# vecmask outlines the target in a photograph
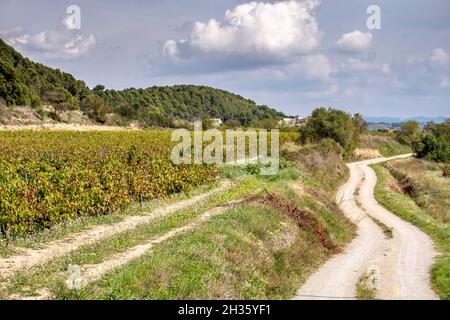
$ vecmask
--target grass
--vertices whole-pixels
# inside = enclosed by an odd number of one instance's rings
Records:
[[[379,220],[373,217],[370,217],[375,223],[376,224],[382,229],[383,233],[387,239],[392,239],[393,237],[393,230],[394,229],[390,228]]]
[[[371,133],[360,136],[360,141],[357,148],[366,149],[373,149],[378,150],[381,155],[385,157],[390,157],[402,154],[407,154],[412,152],[410,147],[402,144],[395,140],[393,136],[389,134],[383,134],[377,133],[375,134]],[[352,160],[358,160],[357,158]]]
[[[283,292],[287,291],[294,292],[298,280],[293,271],[297,269],[312,268],[324,252],[313,254],[315,248],[296,241],[294,245],[302,246],[302,254],[315,258],[306,260],[297,255],[293,255],[292,248],[276,249],[273,244],[276,236],[271,233],[279,228],[283,220],[281,216],[259,206],[246,205],[229,211],[196,231],[172,240],[161,246],[155,254],[139,260],[115,273],[105,277],[101,282],[80,292],[79,298],[86,299],[228,299],[246,299],[272,297],[284,297]],[[299,237],[293,225],[287,224],[286,228],[297,241]],[[64,291],[58,294],[57,298],[73,298]]]
[[[377,293],[376,284],[376,280],[374,271],[371,271],[371,272],[364,274],[360,279],[357,285],[357,291],[356,298],[359,300],[375,300],[376,298],[376,291]]]
[[[449,198],[442,198],[442,193],[448,192],[449,189],[446,189],[447,181],[442,179],[437,179],[439,165],[434,164],[415,159],[410,159],[406,160],[398,160],[391,163],[373,165],[378,177],[378,181],[375,191],[375,196],[377,200],[388,209],[402,218],[416,225],[429,235],[434,241],[438,249],[442,254],[437,260],[432,269],[432,286],[442,299],[450,299],[450,226],[447,215],[441,213],[442,206],[448,204]],[[409,177],[410,181],[418,181],[415,185],[415,191],[410,195],[400,191],[408,190],[411,185],[399,185],[399,183],[390,172],[388,168],[399,170]],[[430,187],[433,182],[435,185]]]
[[[310,273],[334,253],[323,247],[312,230],[299,229],[294,222],[284,214],[256,204],[245,204],[229,210],[224,214],[216,217],[196,230],[161,244],[155,252],[126,266],[78,292],[69,291],[61,286],[55,293],[57,299],[241,299],[287,299],[292,297]],[[344,244],[351,240],[354,235],[352,227],[345,218],[325,207],[320,211],[315,211],[315,216],[320,217],[330,235],[336,244]],[[285,181],[267,186],[269,191],[275,191],[287,198],[295,198],[295,191],[286,187],[290,184]],[[303,202],[305,206],[320,206],[309,197],[301,199],[296,198],[297,203]]]

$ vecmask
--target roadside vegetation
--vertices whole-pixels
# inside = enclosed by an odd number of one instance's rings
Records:
[[[445,165],[425,160],[415,159],[394,160],[385,164],[374,165],[378,178],[375,194],[376,199],[388,209],[402,218],[416,225],[431,236],[442,255],[438,257],[432,271],[432,286],[442,299],[450,299],[450,179],[443,176],[442,171]]]
[[[361,160],[379,157],[390,157],[402,154],[412,153],[411,147],[396,140],[395,136],[391,134],[387,133],[371,132],[367,132],[361,135],[358,146],[353,155],[353,160]]]
[[[376,280],[375,271],[371,270],[371,271],[363,275],[360,279],[357,285],[357,289],[356,298],[359,300],[374,300],[376,299],[376,295],[377,287]]]
[[[344,111],[336,109],[330,108],[327,109],[322,107],[314,110],[309,120],[304,126],[300,127],[300,140],[302,144],[315,143],[324,139],[331,139],[337,142],[343,149],[343,153],[344,159],[349,158],[357,146],[358,144],[360,135],[367,130],[367,124],[359,113],[352,116]]]

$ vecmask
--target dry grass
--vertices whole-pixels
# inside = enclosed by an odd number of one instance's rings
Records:
[[[450,179],[442,176],[443,165],[428,161],[413,159],[407,159],[390,162],[386,166],[390,172],[397,180],[402,190],[412,197],[419,206],[434,216],[435,218],[444,223],[450,223]]]
[[[355,158],[363,160],[368,159],[373,159],[377,158],[382,157],[382,155],[379,151],[378,149],[362,148],[358,148],[354,150],[353,155]]]
[[[410,153],[411,149],[407,146],[403,145],[396,141],[392,135],[384,134],[367,134],[361,136],[359,141],[358,148],[353,155],[353,160],[362,160],[366,159],[375,158],[379,155],[386,157],[402,154]],[[379,154],[375,154],[373,150],[377,150]],[[363,152],[358,152],[358,150],[363,150]]]
[[[450,224],[449,220],[450,200],[450,179],[442,177],[442,165],[418,159],[407,159],[399,160],[373,166],[377,174],[378,182],[375,191],[375,197],[381,204],[402,218],[416,225],[431,236],[442,255],[437,258],[432,270],[432,286],[442,299],[450,299]],[[397,179],[405,192],[395,192],[389,187]]]

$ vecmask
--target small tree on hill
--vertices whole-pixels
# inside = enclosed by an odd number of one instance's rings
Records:
[[[406,122],[402,125],[400,130],[396,133],[396,138],[400,143],[412,146],[419,137],[420,133],[420,126],[418,122],[416,121],[409,121],[407,122]]]

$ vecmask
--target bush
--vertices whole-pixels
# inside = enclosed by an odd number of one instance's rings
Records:
[[[412,146],[417,139],[420,134],[420,126],[418,122],[414,121],[409,121],[407,122],[406,122],[402,125],[400,130],[396,133],[396,138],[400,143]]]
[[[57,112],[53,111],[52,111],[47,114],[49,118],[50,118],[55,121],[60,122],[62,122],[62,118],[61,117]]]
[[[413,149],[417,155],[418,158],[426,158],[426,159],[438,162],[450,162],[450,149],[449,142],[443,137],[437,137],[426,134],[420,137],[418,141],[413,144]]]
[[[359,139],[360,130],[355,123],[355,122],[349,114],[340,110],[332,109],[318,108],[313,111],[311,118],[305,126],[301,128],[301,143],[312,142],[318,142],[324,139],[331,139],[339,143],[344,149],[344,156],[348,157],[356,147]]]
[[[450,165],[447,165],[443,167],[443,176],[446,177],[450,177]]]
[[[82,106],[82,111],[86,113],[90,118],[100,123],[105,123],[107,120],[107,114],[111,111],[109,107],[104,103],[102,99],[95,95],[90,95],[83,101]]]

